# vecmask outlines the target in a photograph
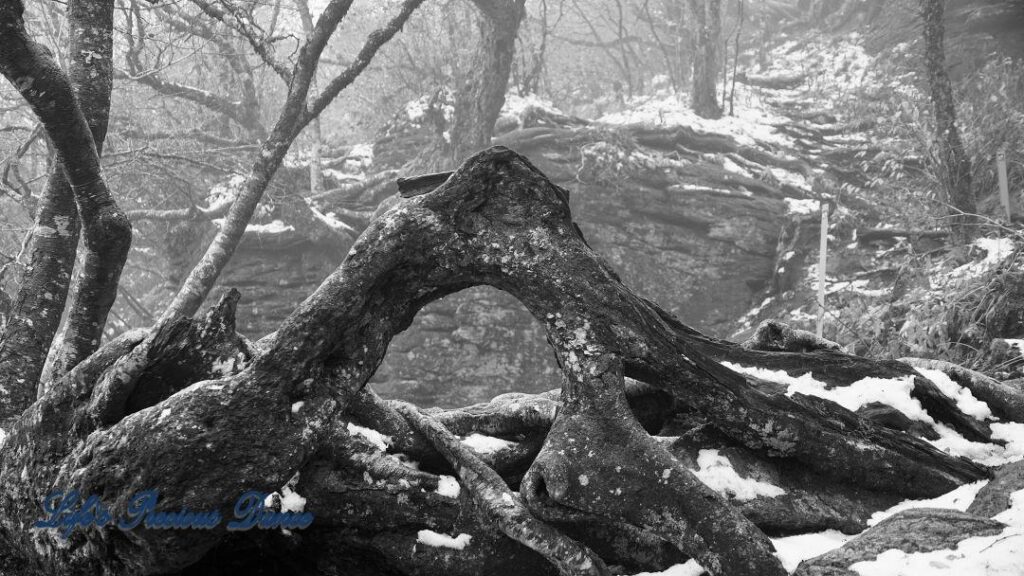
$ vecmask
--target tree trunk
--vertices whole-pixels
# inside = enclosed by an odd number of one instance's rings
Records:
[[[721,34],[721,0],[690,0],[690,5],[698,28],[696,36],[696,56],[694,60],[693,79],[691,95],[691,106],[695,113],[702,117],[713,119],[721,117],[722,111],[717,98],[717,73],[719,69],[719,49]]]
[[[938,156],[937,167],[949,208],[949,223],[955,241],[962,244],[970,241],[978,232],[973,228],[976,223],[976,201],[972,187],[971,164],[967,156],[956,123],[956,109],[950,80],[945,67],[945,51],[944,0],[920,0],[924,42],[924,63],[934,113],[935,131],[935,144]]]
[[[55,323],[59,321],[67,288],[61,278],[73,264],[75,245],[69,238],[78,231],[76,221],[67,219],[64,185],[73,191],[78,216],[83,225],[84,252],[83,267],[76,279],[71,310],[57,357],[58,366],[70,368],[99,347],[105,320],[116,295],[116,289],[131,241],[131,226],[107,188],[98,162],[110,107],[113,2],[69,2],[68,23],[77,32],[70,46],[72,67],[70,80],[49,56],[30,40],[24,27],[21,1],[0,6],[0,25],[6,42],[0,50],[0,69],[32,107],[56,149],[63,177],[50,179],[48,186],[54,207],[52,230],[58,237],[56,245],[41,248],[55,249],[50,265],[39,267],[40,278],[31,280],[32,287],[53,288],[39,295],[46,301],[38,313],[48,315],[33,337],[22,331],[5,334],[17,348],[28,337],[35,341],[30,347],[49,345]],[[7,390],[13,402],[0,401],[0,421],[23,410],[34,397],[41,363],[40,356],[15,358],[8,356],[2,362],[24,362]]]
[[[93,224],[85,219],[88,213],[82,212],[85,229],[83,265],[72,288],[71,307],[53,364],[47,371],[58,377],[96,350],[102,339],[107,315],[117,295],[116,290],[131,242],[131,229],[121,230],[127,221],[106,225],[103,233],[96,232]],[[70,78],[79,105],[89,125],[98,156],[102,154],[108,123],[113,76],[113,22],[114,2],[110,0],[99,1],[77,0],[68,3],[68,24],[79,33],[70,36]]]
[[[22,411],[36,399],[37,389],[50,346],[58,330],[69,290],[78,242],[79,222],[73,195],[60,168],[56,166],[54,171],[49,175],[37,213],[28,249],[29,259],[19,290],[15,296],[6,328],[0,336],[0,396],[7,396],[0,399],[0,424]]]
[[[746,347],[708,338],[631,292],[586,242],[570,215],[567,192],[553,184],[524,158],[500,146],[476,155],[437,187],[422,186],[370,224],[339,267],[273,334],[253,348],[234,334],[234,293],[201,320],[182,319],[163,325],[142,354],[136,354],[144,335],[131,333],[113,341],[74,369],[19,418],[0,450],[0,570],[17,575],[169,572],[198,563],[206,569],[268,568],[253,548],[275,546],[275,558],[293,574],[344,569],[367,574],[559,573],[604,575],[610,563],[660,570],[691,555],[714,575],[784,574],[759,525],[780,526],[770,513],[734,505],[696,480],[676,447],[650,434],[702,418],[679,442],[702,443],[710,434],[791,479],[788,489],[825,504],[843,502],[865,513],[906,497],[934,496],[987,475],[987,469],[947,455],[915,437],[874,424],[825,400],[785,393],[725,368],[720,362],[808,371],[832,385],[844,385],[862,377],[913,374],[906,364],[875,362],[825,349],[798,334],[769,326]],[[382,361],[391,338],[408,327],[422,306],[454,292],[483,283],[513,294],[544,326],[564,375],[561,396],[507,394],[485,405],[425,413],[405,404],[383,401],[362,389]],[[232,520],[234,502],[245,490],[276,491],[298,473],[297,486],[316,522],[297,539],[266,533],[85,527],[73,530],[67,543],[55,530],[24,530],[41,516],[39,504],[54,488],[99,496],[115,516],[124,517],[135,493],[159,488],[160,510],[215,510]],[[934,419],[984,437],[986,431],[921,377],[920,390]],[[474,535],[464,554],[417,544],[421,529]],[[456,437],[475,432],[509,438],[508,446],[483,456],[465,448]],[[367,440],[353,422],[389,435],[392,453],[402,452],[420,463],[416,470]],[[127,356],[143,368],[137,378],[120,377]],[[455,495],[445,475],[456,475],[463,489]],[[627,384],[624,375],[648,385]]]
[[[454,94],[454,115],[450,123],[440,126],[437,140],[411,163],[407,170],[421,172],[452,169],[473,153],[490,146],[495,124],[504,104],[515,53],[515,42],[521,22],[525,15],[525,0],[471,0],[479,11],[479,43],[469,68],[462,73]]]

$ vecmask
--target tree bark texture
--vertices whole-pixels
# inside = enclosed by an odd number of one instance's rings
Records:
[[[23,7],[20,2],[9,2],[0,9],[0,24],[6,41],[0,51],[0,68],[36,112],[57,152],[62,174],[52,174],[48,182],[45,203],[36,230],[41,236],[32,248],[33,268],[23,290],[42,290],[33,296],[26,293],[24,305],[39,305],[27,317],[11,326],[0,344],[0,366],[5,368],[1,389],[14,401],[0,401],[0,421],[23,410],[34,398],[44,356],[34,355],[34,350],[48,348],[62,313],[77,244],[78,222],[83,222],[84,253],[83,266],[76,279],[71,308],[57,358],[57,374],[73,366],[98,348],[106,318],[116,296],[116,289],[131,241],[131,226],[107,188],[98,161],[106,131],[111,89],[113,2],[72,2],[68,4],[68,23],[76,32],[70,45],[70,80],[43,49],[28,37],[22,17]],[[77,216],[70,210],[70,196],[77,206]]]
[[[402,200],[371,223],[338,268],[272,335],[253,346],[233,333],[236,294],[230,294],[203,319],[162,323],[155,336],[132,333],[112,341],[65,376],[17,420],[0,452],[0,568],[11,575],[187,572],[190,565],[240,566],[254,542],[278,542],[283,556],[294,554],[293,573],[318,573],[330,565],[367,574],[510,574],[534,566],[533,573],[607,574],[610,563],[657,570],[692,556],[714,575],[784,574],[762,529],[835,525],[838,519],[799,517],[763,501],[738,504],[704,486],[684,464],[695,447],[727,447],[774,474],[796,497],[826,510],[833,504],[856,508],[863,515],[905,497],[934,496],[988,475],[988,470],[899,431],[884,428],[822,399],[796,395],[729,370],[720,361],[813,373],[834,386],[861,378],[913,374],[909,365],[850,357],[775,327],[742,346],[706,337],[630,291],[586,242],[570,214],[565,190],[553,184],[524,157],[498,146],[474,156],[437,188]],[[380,364],[392,338],[408,327],[422,306],[454,292],[483,283],[512,294],[542,323],[564,376],[562,394],[505,394],[486,404],[457,410],[424,410],[378,398],[362,388]],[[84,529],[64,541],[53,531],[24,529],[39,517],[41,499],[55,487],[97,495],[116,513],[123,513],[133,493],[159,487],[162,509],[219,510],[229,518],[234,500],[245,490],[275,491],[295,476],[316,523],[296,541],[273,535],[199,531]],[[919,392],[933,418],[983,439],[987,432],[922,377]],[[465,554],[415,543],[422,528],[475,535]],[[467,449],[457,438],[475,432],[509,438],[508,447],[486,455]],[[387,454],[347,425],[367,426],[391,437]],[[463,488],[457,496],[437,492],[442,473],[456,475]],[[302,561],[318,549],[316,566]]]

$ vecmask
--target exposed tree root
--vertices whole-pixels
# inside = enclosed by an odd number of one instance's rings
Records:
[[[472,450],[462,445],[458,438],[440,424],[411,405],[397,402],[396,408],[420,433],[430,438],[436,449],[444,455],[454,467],[478,507],[488,515],[506,535],[540,553],[558,567],[560,573],[564,575],[606,575],[610,573],[602,560],[590,550],[532,516],[517,494],[509,489],[499,475],[478,458]]]
[[[727,368],[720,362],[810,372],[831,385],[844,385],[867,376],[912,377],[933,418],[984,438],[986,430],[905,363],[872,361],[829,350],[802,352],[754,350],[706,337],[627,289],[585,241],[569,212],[566,191],[552,184],[522,156],[496,147],[473,157],[435,189],[401,201],[372,223],[336,271],[256,350],[234,334],[232,295],[204,319],[170,322],[145,338],[133,333],[108,344],[56,383],[17,420],[0,452],[0,568],[13,575],[89,575],[106,571],[146,574],[188,567],[216,547],[241,546],[239,537],[216,531],[82,529],[65,541],[53,531],[25,531],[38,517],[40,500],[55,487],[97,495],[118,514],[137,491],[160,488],[161,509],[218,510],[230,518],[234,501],[246,490],[274,492],[301,471],[299,483],[318,519],[303,541],[336,544],[336,565],[348,552],[389,573],[458,574],[470,569],[502,573],[504,560],[549,571],[543,556],[565,574],[605,574],[611,561],[647,568],[690,554],[715,574],[782,574],[766,536],[745,516],[777,529],[837,521],[826,513],[770,524],[773,508],[761,501],[734,503],[703,485],[690,471],[693,451],[709,447],[755,463],[748,468],[792,486],[812,477],[818,483],[791,498],[815,500],[823,508],[837,502],[860,513],[893,498],[936,495],[989,474],[983,466],[944,454],[925,442],[866,420],[826,400],[785,393]],[[360,392],[381,362],[392,337],[408,327],[424,304],[481,283],[515,295],[545,327],[566,379],[561,395],[504,395],[484,405],[429,413]],[[473,544],[458,553],[417,544],[419,529],[474,533]],[[350,420],[392,437],[389,450],[420,461],[421,470],[347,431]],[[508,439],[505,448],[480,456],[459,439],[474,432]],[[454,469],[468,493],[455,499],[437,492],[441,475]],[[836,497],[821,486],[856,486]],[[520,499],[511,488],[528,467]],[[651,437],[658,432],[680,436],[676,441]]]

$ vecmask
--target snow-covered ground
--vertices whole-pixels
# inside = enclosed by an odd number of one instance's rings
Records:
[[[737,85],[735,115],[713,120],[700,117],[692,112],[687,95],[676,95],[666,91],[651,97],[637,98],[627,103],[626,110],[605,115],[597,120],[602,123],[619,125],[634,124],[645,124],[659,126],[686,126],[702,132],[729,135],[740,144],[748,146],[769,145],[788,147],[794,144],[790,138],[778,131],[775,125],[787,122],[786,118],[777,114],[760,92],[742,85]]]
[[[939,439],[930,442],[940,449],[953,455],[966,457],[986,465],[994,466],[1024,459],[1024,424],[1015,422],[1002,422],[994,421],[990,424],[993,439],[1002,443],[982,443],[970,441],[951,428],[935,421],[925,410],[917,399],[912,397],[913,378],[905,377],[889,379],[865,378],[846,386],[829,388],[827,384],[814,378],[810,372],[794,377],[785,372],[724,362],[724,366],[739,373],[787,386],[787,395],[801,394],[823,398],[834,402],[852,411],[874,402],[883,403],[896,409],[909,418],[930,425],[939,435]],[[958,407],[966,413],[994,420],[987,405],[974,397],[972,393],[947,377],[937,386],[958,403]],[[935,371],[923,371],[926,376],[931,377]]]
[[[853,564],[850,569],[863,576],[1019,576],[1024,573],[1024,488],[1011,494],[1011,507],[992,518],[1007,525],[1001,533],[991,536],[973,537],[962,540],[954,548],[929,552],[908,553],[898,550],[887,550],[873,560]]]
[[[991,536],[966,538],[952,548],[930,552],[906,553],[899,550],[885,550],[875,560],[855,563],[849,568],[862,576],[1019,576],[1024,573],[1024,488],[1011,494],[1011,508],[993,517],[1007,526],[1001,533]],[[818,533],[798,535],[772,539],[778,557],[791,574],[800,563],[835,549],[856,537],[833,530]],[[987,481],[966,485],[934,499],[904,501],[887,510],[876,513],[868,523],[872,526],[901,511],[913,508],[947,508],[965,511]],[[639,576],[698,576],[704,572],[696,561],[691,560],[659,572],[646,572]]]

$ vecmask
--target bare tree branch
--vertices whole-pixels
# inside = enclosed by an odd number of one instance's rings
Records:
[[[225,10],[211,2],[204,0],[192,0],[203,12],[241,34],[249,43],[260,58],[269,66],[287,83],[291,83],[293,72],[283,63],[278,60],[273,47],[267,36],[245,11],[227,0],[221,0],[220,4],[224,6]]]
[[[289,92],[276,124],[254,161],[246,181],[231,207],[220,230],[199,262],[193,269],[170,305],[165,311],[162,319],[193,315],[199,308],[237,247],[254,212],[270,180],[280,165],[291,144],[305,126],[324,110],[328,104],[364,70],[379,48],[394,36],[423,0],[406,0],[398,13],[382,28],[371,33],[352,66],[332,81],[311,106],[307,106],[308,93],[321,54],[334,31],[347,14],[353,0],[332,0],[319,17],[309,38],[299,49],[296,63],[290,77]]]

